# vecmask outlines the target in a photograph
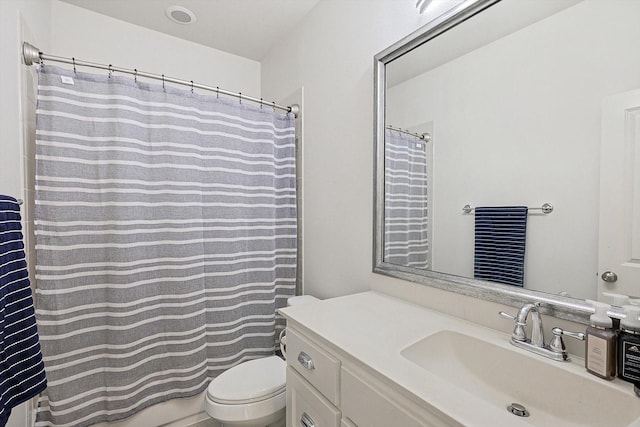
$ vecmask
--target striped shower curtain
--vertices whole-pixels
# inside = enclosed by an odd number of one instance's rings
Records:
[[[36,301],[38,322],[49,386],[39,400],[36,426],[83,426],[125,418],[150,405],[173,398],[192,396],[204,391],[210,379],[241,361],[273,354],[276,336],[276,312],[294,292],[296,272],[296,213],[294,125],[292,115],[276,114],[273,110],[153,84],[137,82],[130,78],[78,73],[47,65],[40,70],[37,117],[36,194]]]
[[[384,261],[393,264],[423,269],[430,268],[428,225],[429,223],[427,193],[428,189],[427,174],[427,162],[424,141],[414,136],[390,129],[386,129],[385,136],[385,185],[384,208]]]

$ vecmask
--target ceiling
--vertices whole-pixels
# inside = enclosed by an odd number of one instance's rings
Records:
[[[62,0],[62,1],[137,25],[247,58],[259,61],[265,56],[273,45],[292,31],[320,0]],[[165,8],[173,5],[185,7],[193,12],[197,18],[195,23],[187,25],[178,24],[171,21],[165,16]]]

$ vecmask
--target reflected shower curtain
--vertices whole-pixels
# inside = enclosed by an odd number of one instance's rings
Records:
[[[427,183],[427,163],[425,151],[425,142],[417,137],[386,128],[385,135],[385,172],[384,221],[384,261],[389,263],[423,269],[430,269],[429,260],[428,216]]]
[[[196,395],[205,389],[209,380],[235,364],[274,353],[276,334],[276,312],[294,292],[296,272],[296,217],[294,129],[293,116],[276,114],[273,110],[153,84],[137,82],[130,78],[73,72],[46,65],[41,70],[38,90],[36,184],[37,315],[49,385],[39,401],[36,426],[83,426],[121,419],[162,400]]]

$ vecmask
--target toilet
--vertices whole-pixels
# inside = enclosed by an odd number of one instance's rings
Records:
[[[285,427],[286,383],[286,362],[278,356],[270,356],[245,362],[230,368],[211,381],[208,387],[204,404],[205,412],[224,427]],[[310,303],[319,299],[309,295],[290,297],[287,302],[288,306]]]

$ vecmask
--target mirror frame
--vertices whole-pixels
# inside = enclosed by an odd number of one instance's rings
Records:
[[[541,302],[541,312],[552,316],[589,325],[589,317],[594,311],[585,301],[578,299],[458,276],[432,271],[418,269],[384,262],[384,204],[385,118],[386,64],[403,55],[487,9],[502,0],[467,0],[374,56],[374,141],[375,145],[374,174],[374,221],[373,272],[392,277],[514,307],[519,307],[526,303]],[[615,307],[608,313],[613,317],[619,318],[623,317],[621,309]]]

